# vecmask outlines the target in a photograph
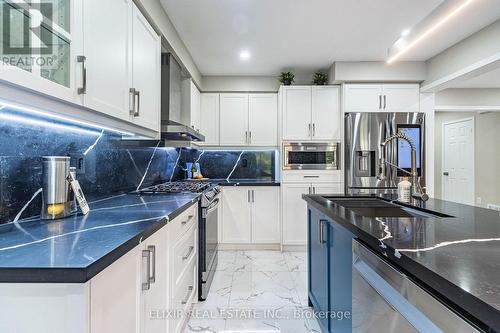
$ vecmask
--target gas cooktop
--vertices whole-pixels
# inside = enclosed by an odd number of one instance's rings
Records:
[[[178,182],[172,182],[164,183],[152,186],[140,190],[137,192],[144,193],[200,193],[206,190],[212,186],[209,182],[195,181],[180,181]]]

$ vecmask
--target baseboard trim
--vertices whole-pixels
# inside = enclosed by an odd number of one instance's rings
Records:
[[[307,250],[307,245],[283,245],[283,251],[287,251],[306,252]]]

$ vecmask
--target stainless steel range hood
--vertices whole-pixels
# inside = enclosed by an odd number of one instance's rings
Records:
[[[190,146],[190,142],[201,142],[205,140],[205,137],[186,123],[185,119],[190,118],[183,114],[182,101],[182,69],[173,56],[169,53],[162,53],[161,71],[161,138],[165,146],[181,146],[185,143],[186,146]]]

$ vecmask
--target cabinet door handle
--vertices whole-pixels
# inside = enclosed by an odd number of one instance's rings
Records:
[[[252,131],[249,131],[249,144],[253,143],[252,142]]]
[[[135,116],[136,112],[136,99],[135,101],[136,95],[136,89],[134,88],[130,88],[129,91],[129,107],[130,105],[129,112],[130,116]]]
[[[313,190],[313,194],[316,194],[316,189],[313,185],[312,190]]]
[[[384,100],[383,105],[383,109],[386,109],[386,95],[383,96],[383,102]]]
[[[194,216],[195,215],[189,215],[187,219],[181,222],[181,226],[182,224],[183,226],[187,224]]]
[[[379,109],[382,109],[382,95],[379,95]]]
[[[150,245],[149,247],[148,245],[148,250],[150,253],[150,258],[152,258],[150,266],[151,270],[151,274],[149,277],[149,282],[151,283],[155,283],[156,275],[156,247],[152,245]]]
[[[326,221],[324,220],[320,220],[319,223],[319,242],[320,244],[324,244],[327,242],[324,239],[324,229],[323,227]]]
[[[189,285],[188,290],[186,297],[181,302],[182,305],[188,304],[187,303],[192,293],[193,287],[194,286],[190,286]]]
[[[315,123],[313,123],[312,126],[312,136],[315,137]]]
[[[255,200],[255,194],[254,190],[251,190],[252,194],[252,201],[254,204]]]
[[[134,117],[139,117],[140,115],[140,91],[138,90],[135,91],[135,95],[137,98],[137,108],[135,114],[134,112]]]
[[[248,131],[245,131],[245,143],[248,144]]]
[[[78,63],[82,63],[82,87],[78,88],[77,91],[78,95],[85,94],[86,94],[87,80],[87,74],[86,61],[86,57],[81,55],[79,56],[77,56],[77,61]]]
[[[308,124],[308,137],[311,137],[311,124]]]
[[[191,255],[194,250],[194,246],[190,246],[188,251],[182,258],[183,261],[188,259]]]
[[[250,190],[247,190],[247,202],[250,202]]]
[[[145,291],[150,289],[151,284],[150,280],[150,276],[151,264],[150,259],[151,252],[148,250],[143,250],[142,253],[142,258],[143,260],[146,259],[146,265],[147,263],[146,270],[147,273],[146,278],[146,282],[143,282],[142,285],[142,290]]]

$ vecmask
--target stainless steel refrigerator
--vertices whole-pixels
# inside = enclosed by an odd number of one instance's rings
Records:
[[[345,118],[345,178],[346,194],[369,194],[396,193],[399,181],[406,175],[404,171],[398,169],[397,167],[407,171],[411,169],[410,146],[402,140],[393,141],[387,144],[387,164],[385,170],[385,180],[379,180],[377,176],[381,173],[380,160],[382,152],[380,144],[388,137],[400,131],[404,132],[414,141],[417,151],[417,167],[421,186],[425,189],[425,113],[399,113],[373,112],[371,113],[346,113]]]

